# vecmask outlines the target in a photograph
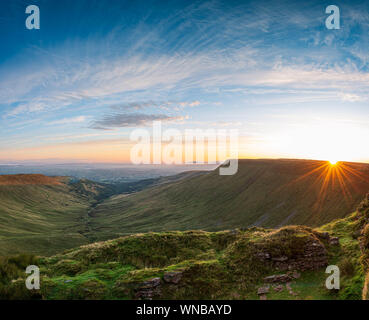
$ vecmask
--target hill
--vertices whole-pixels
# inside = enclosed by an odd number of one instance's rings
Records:
[[[369,190],[369,165],[356,163],[339,163],[335,166],[323,161],[299,160],[240,160],[238,173],[233,176],[220,176],[217,170],[204,174],[157,186],[129,195],[114,196],[98,205],[91,212],[91,228],[99,239],[108,239],[109,237],[149,231],[187,230],[198,229],[210,231],[255,226],[272,228],[291,224],[315,227],[343,217],[354,210]]]
[[[1,175],[0,178],[0,186],[13,185],[60,185],[64,182],[62,177],[50,177],[39,174],[17,174],[15,175]]]
[[[92,204],[96,202],[95,197],[106,190],[105,186],[90,182],[85,182],[70,183],[67,177],[49,177],[41,175],[9,175],[0,177],[0,255],[21,252],[50,254],[90,242],[83,234],[87,229],[86,218]]]
[[[77,180],[66,177],[50,177],[38,174],[28,174],[4,175],[0,176],[0,256],[13,253],[30,253],[47,255],[54,254],[63,250],[92,242],[99,237],[100,232],[98,228],[94,230],[91,229],[91,218],[89,214],[94,207],[106,198],[118,193],[134,192],[149,186],[160,185],[203,174],[200,170],[195,172],[188,172],[169,177],[164,177],[129,183],[109,184],[99,183],[86,179]],[[107,238],[113,238],[115,234],[107,235]]]
[[[203,299],[284,299],[292,300],[301,299],[359,299],[368,297],[365,276],[367,268],[368,201],[365,200],[359,210],[344,219],[336,220],[317,229],[301,226],[289,226],[276,229],[253,228],[216,232],[197,231],[150,233],[127,236],[112,240],[82,246],[48,258],[26,256],[14,256],[0,259],[0,298],[7,299]],[[24,268],[31,263],[40,266],[41,276],[41,291],[26,291],[24,284]],[[328,290],[325,286],[326,275],[325,268],[331,264],[338,265],[341,272],[341,290]]]

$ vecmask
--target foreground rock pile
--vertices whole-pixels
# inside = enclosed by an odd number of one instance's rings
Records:
[[[339,245],[339,239],[335,237],[330,237],[328,233],[313,233],[306,232],[303,234],[294,233],[289,230],[290,234],[285,244],[281,238],[281,244],[277,243],[277,239],[271,239],[269,247],[267,245],[263,246],[260,246],[261,249],[256,255],[262,262],[269,263],[277,270],[285,271],[288,270],[298,270],[302,271],[319,269],[328,265],[328,258],[326,246],[335,246]],[[277,282],[287,282],[285,281],[274,281]],[[279,244],[281,247],[277,247]]]

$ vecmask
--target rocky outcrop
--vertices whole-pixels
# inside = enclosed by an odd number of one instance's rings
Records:
[[[273,287],[274,289],[274,291],[279,292],[283,291],[283,287],[284,289],[283,285],[278,285]]]
[[[292,277],[290,275],[286,274],[278,274],[280,275],[275,275],[269,276],[264,278],[264,282],[269,283],[283,283],[288,282],[292,280]]]
[[[260,296],[261,295],[267,295],[265,294],[269,293],[270,289],[269,286],[266,286],[258,288],[257,294]]]
[[[282,270],[302,270],[300,271],[309,270],[314,270],[322,268],[328,264],[328,260],[327,251],[325,247],[321,242],[317,241],[312,241],[307,243],[301,255],[296,256],[289,259],[285,259],[285,258],[275,261],[274,265],[277,269]]]
[[[256,255],[260,261],[271,264],[272,267],[278,270],[284,271],[301,270],[299,271],[312,270],[316,270],[326,266],[328,263],[328,257],[326,248],[323,242],[317,238],[312,236],[306,239],[299,250],[294,250],[294,253],[289,255],[283,254],[283,243],[281,243],[281,251],[275,250],[277,253],[268,252],[266,247],[263,251],[260,250]],[[327,237],[327,242],[333,245],[337,245],[339,242],[338,238],[331,238]],[[272,276],[267,282],[287,282],[277,280],[279,276]],[[285,280],[286,279],[291,276],[284,275]],[[293,247],[293,240],[291,245]]]
[[[329,239],[329,244],[333,246],[339,246],[339,238],[337,237],[333,237]]]
[[[162,295],[161,294],[161,279],[158,277],[146,281],[140,284],[136,290],[136,295],[134,296],[138,299],[146,299],[151,300],[153,297]]]
[[[174,284],[178,284],[182,278],[183,272],[177,271],[175,272],[168,272],[164,273],[164,275],[163,280],[167,283]]]

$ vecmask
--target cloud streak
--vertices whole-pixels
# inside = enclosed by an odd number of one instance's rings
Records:
[[[150,106],[149,96],[156,96],[155,100],[171,93],[181,97],[192,89],[208,90],[231,86],[255,87],[264,86],[264,90],[279,88],[311,89],[333,88],[344,93],[358,96],[368,94],[368,69],[360,69],[367,59],[360,50],[337,46],[349,36],[347,28],[333,38],[319,31],[324,17],[323,10],[321,16],[312,13],[318,6],[306,7],[285,2],[279,6],[257,5],[240,5],[232,10],[215,2],[194,3],[184,10],[170,15],[153,28],[148,21],[143,20],[141,24],[123,32],[130,35],[124,43],[124,48],[119,44],[122,39],[121,34],[113,30],[104,38],[95,38],[67,42],[57,47],[37,48],[32,52],[25,52],[29,59],[24,59],[18,67],[0,66],[0,103],[6,107],[8,116],[46,111],[108,99],[122,99],[128,95],[146,99],[147,103],[135,103],[123,105],[117,108],[133,108],[137,110]],[[290,48],[282,41],[288,38],[304,44],[309,41],[305,34],[312,35],[313,48]],[[367,17],[352,9],[345,22],[350,27],[358,17],[362,20],[367,31]],[[316,53],[315,46],[332,46]],[[359,38],[352,48],[363,42]],[[359,65],[354,58],[361,59]],[[194,18],[201,13],[201,19]],[[108,44],[104,39],[109,38]]]
[[[117,114],[107,115],[102,118],[91,123],[90,128],[102,130],[108,130],[116,128],[133,127],[143,127],[152,125],[152,121],[161,121],[165,122],[182,121],[188,118],[185,116],[171,116],[160,114],[150,114],[134,113],[129,114]]]
[[[76,116],[78,117],[68,118],[62,118],[64,119],[49,122],[49,125],[66,125],[74,123],[81,123],[85,122],[87,117],[85,116]]]

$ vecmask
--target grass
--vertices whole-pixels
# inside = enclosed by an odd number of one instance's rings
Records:
[[[179,175],[172,178],[167,178],[153,186],[129,195],[125,194],[112,195],[122,189],[118,186],[99,184],[84,179],[70,184],[66,178],[53,178],[37,175],[3,176],[0,186],[0,255],[26,252],[36,254],[49,255],[88,243],[106,240],[137,233],[195,230],[218,231],[226,229],[247,228],[254,225],[271,228],[292,224],[297,225],[320,226],[335,219],[344,218],[348,212],[352,212],[367,192],[369,184],[359,177],[368,175],[367,164],[346,164],[354,167],[358,174],[350,176],[352,196],[348,202],[342,195],[339,182],[329,184],[323,201],[319,202],[324,168],[318,170],[309,175],[303,175],[325,162],[301,160],[240,160],[238,173],[233,176],[220,176],[217,170],[209,173]]]
[[[88,212],[96,201],[94,197],[97,192],[94,188],[104,189],[97,184],[69,184],[67,178],[53,178],[40,175],[16,175],[14,176],[0,176],[0,256],[18,253],[30,253],[48,255],[91,242],[84,234],[89,231],[88,222]]]
[[[335,179],[329,182],[325,193],[321,192],[326,169],[326,162],[300,160],[240,160],[238,173],[233,176],[220,176],[217,171],[202,175],[151,188],[126,196],[115,196],[98,205],[92,212],[91,226],[99,239],[105,240],[112,236],[118,237],[124,235],[150,231],[161,232],[169,230],[189,230],[198,229],[210,231],[256,226],[272,228],[288,225],[304,225],[316,227],[326,224],[335,219],[344,218],[348,212],[354,211],[369,189],[369,183],[358,176],[368,177],[368,165],[346,164],[355,170],[357,175],[349,173],[351,198],[345,198],[342,194],[341,186]],[[317,169],[309,175],[305,174]]]
[[[346,217],[337,219],[315,229],[305,226],[292,226],[270,229],[255,227],[212,232],[199,230],[187,231],[166,231],[172,224],[172,216],[178,213],[178,225],[185,228],[183,222],[200,227],[203,222],[210,226],[215,220],[209,215],[199,218],[190,210],[186,217],[168,207],[164,215],[159,216],[160,232],[139,233],[88,244],[94,237],[103,239],[147,228],[145,224],[156,218],[154,203],[163,198],[163,191],[168,185],[152,188],[129,197],[114,197],[101,205],[111,208],[112,214],[106,213],[109,226],[103,224],[99,205],[91,214],[91,207],[102,192],[111,192],[87,180],[74,185],[66,183],[49,185],[45,184],[0,185],[0,255],[0,299],[134,299],[143,282],[157,277],[161,279],[161,294],[153,297],[159,299],[257,299],[257,288],[264,285],[263,277],[282,272],[269,260],[260,260],[260,253],[267,253],[272,257],[284,256],[292,260],[303,256],[305,246],[313,240],[327,247],[328,263],[338,265],[341,270],[341,291],[328,291],[324,285],[327,275],[324,268],[302,271],[301,277],[292,281],[290,285],[295,295],[291,295],[285,286],[280,293],[271,288],[268,299],[354,299],[367,298],[369,284],[369,197],[363,201],[356,212]],[[212,192],[218,177],[211,173],[174,182],[173,190],[166,193],[167,201],[174,196],[179,203],[184,199],[195,207],[205,205],[214,209],[217,216],[225,208],[221,201],[229,204],[233,197],[229,190],[231,184],[222,189],[223,198],[216,192],[209,201],[199,204],[191,189],[205,181]],[[34,292],[24,289],[25,265],[37,264],[41,271],[41,292]],[[123,210],[120,217],[117,213],[133,199],[142,199],[141,206],[146,208],[140,216],[133,210],[129,213]],[[163,281],[165,272],[181,271],[183,277],[178,285],[169,284]],[[340,238],[340,246],[330,246],[324,236],[323,231]],[[245,172],[241,170],[246,176],[236,182],[247,181],[240,190],[249,190],[255,188]],[[225,214],[222,223],[226,224],[235,214],[230,204],[230,214]],[[13,255],[21,251],[38,254],[42,253],[43,257],[28,255]],[[150,204],[143,201],[148,195],[155,196]],[[242,227],[244,216],[239,212],[238,222]],[[240,191],[237,197],[247,200],[247,195]],[[276,173],[266,173],[256,168],[253,172],[267,175]],[[182,195],[180,191],[184,184],[186,189]],[[220,208],[213,208],[212,202],[216,203]],[[276,211],[268,219],[275,219]],[[267,208],[270,201],[264,197]],[[140,228],[141,218],[146,221]]]
[[[343,240],[341,247],[328,246],[329,263],[345,264],[341,290],[337,293],[325,289],[325,269],[301,271],[301,277],[291,282],[291,288],[296,295],[291,295],[285,286],[280,293],[271,288],[268,299],[357,299],[361,297],[364,275],[356,262],[360,259],[360,251],[358,247],[358,240],[351,237],[354,223],[351,217],[323,226],[319,231],[307,227],[291,226],[275,230],[256,228],[216,232],[193,231],[138,234],[82,246],[50,257],[38,258],[34,262],[41,267],[41,291],[38,298],[47,299],[134,299],[138,290],[144,281],[157,277],[161,279],[160,295],[155,299],[258,299],[257,288],[263,285],[263,277],[280,273],[271,262],[261,261],[258,257],[258,251],[267,252],[274,256],[286,255],[294,258],[303,256],[302,248],[309,241],[323,239],[322,232],[328,230],[334,234],[340,234]],[[28,299],[33,298],[28,291],[20,290],[19,283],[24,282],[23,263],[18,268],[15,264],[9,272],[6,267],[0,297]],[[163,281],[164,273],[174,271],[183,273],[179,285],[168,284]],[[347,261],[348,256],[352,261],[353,266]]]

